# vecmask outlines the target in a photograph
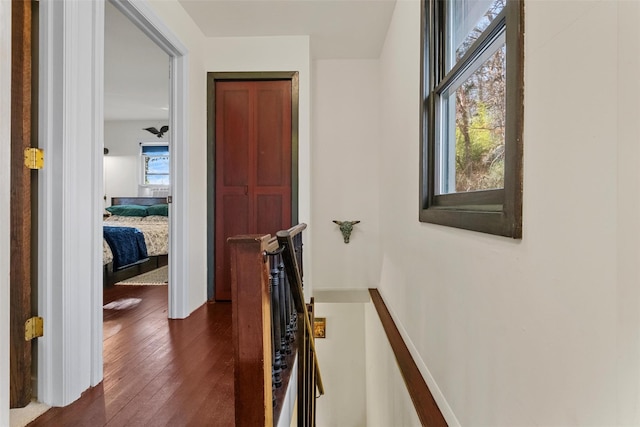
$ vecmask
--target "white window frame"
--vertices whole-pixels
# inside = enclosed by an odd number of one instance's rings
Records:
[[[145,157],[151,157],[143,154],[143,148],[150,146],[165,146],[169,152],[169,158],[171,157],[171,153],[170,149],[169,142],[152,142],[139,142],[139,183],[140,187],[147,188],[167,188],[171,186],[171,179],[170,166],[167,174],[169,178],[169,184],[146,184],[145,165]]]

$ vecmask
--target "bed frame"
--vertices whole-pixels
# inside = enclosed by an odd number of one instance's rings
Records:
[[[113,263],[111,262],[104,266],[103,275],[103,286],[110,286],[116,283],[168,264],[168,255],[160,255],[158,256],[150,256],[148,261],[138,264],[116,271],[113,270]],[[111,205],[133,204],[146,206],[167,203],[167,197],[112,197],[111,201]]]

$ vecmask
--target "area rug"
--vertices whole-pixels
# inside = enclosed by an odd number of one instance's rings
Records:
[[[166,285],[168,282],[168,266],[164,266],[133,277],[120,282],[116,283],[116,285]]]

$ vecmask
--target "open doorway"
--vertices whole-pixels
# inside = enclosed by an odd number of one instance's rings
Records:
[[[150,316],[141,316],[138,322],[128,322],[125,314],[133,310],[150,310],[147,306],[151,303],[160,316],[168,310],[170,218],[168,201],[171,194],[171,145],[169,129],[170,92],[170,57],[126,16],[109,1],[105,3],[104,26],[104,124],[103,197],[104,201],[102,250],[103,256],[103,359],[106,372],[123,349],[116,335],[119,331],[149,328]],[[123,345],[134,347],[140,344],[134,340]],[[148,292],[151,287],[156,288],[152,294]],[[150,294],[156,297],[152,302]]]
[[[168,272],[169,276],[168,299],[168,317],[175,319],[188,317],[190,311],[187,296],[187,269],[189,256],[186,220],[187,215],[186,180],[188,146],[187,117],[186,112],[187,104],[187,49],[181,42],[147,4],[130,0],[110,0],[109,3],[117,9],[169,57],[169,77],[168,81],[169,91],[168,127],[167,131],[170,154],[170,172],[171,180],[169,201],[169,225],[171,237],[169,243]],[[103,192],[103,188],[95,191]]]
[[[104,73],[104,189],[103,196],[105,205],[104,220],[103,261],[104,266],[103,285],[107,287],[134,283],[139,285],[168,283],[169,229],[169,216],[168,201],[171,191],[169,123],[169,56],[128,18],[111,3],[105,2]]]

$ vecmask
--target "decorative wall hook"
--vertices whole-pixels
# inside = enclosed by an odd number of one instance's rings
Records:
[[[344,241],[344,243],[348,244],[349,242],[351,233],[353,229],[353,225],[360,223],[360,221],[359,220],[355,221],[341,221],[333,220],[333,222],[337,224],[339,226],[340,230],[342,233]]]

